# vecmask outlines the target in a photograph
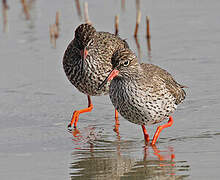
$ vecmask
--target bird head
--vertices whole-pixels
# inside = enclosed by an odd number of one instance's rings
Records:
[[[81,24],[80,27],[79,25],[75,31],[75,39],[76,45],[79,50],[81,54],[82,59],[84,59],[85,61],[87,54],[88,56],[88,51],[87,49],[88,47],[93,45],[94,41],[94,38],[96,34],[96,29],[90,24]]]
[[[113,79],[117,76],[126,77],[128,77],[132,75],[132,73],[137,73],[136,69],[138,69],[135,67],[139,65],[137,59],[136,55],[129,49],[128,48],[118,49],[115,53],[114,52],[111,59],[112,69],[108,76],[106,78],[98,88],[99,89],[101,89],[107,82],[112,80]]]

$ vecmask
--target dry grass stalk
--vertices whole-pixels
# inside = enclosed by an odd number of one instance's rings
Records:
[[[80,19],[82,19],[81,8],[80,9],[80,4],[79,0],[75,0],[76,7],[77,11],[77,13]]]
[[[85,22],[89,24],[91,24],[90,20],[89,19],[88,6],[88,2],[84,2],[84,12]]]
[[[30,18],[29,10],[27,4],[26,0],[21,0],[22,6],[23,6],[23,10],[25,14],[26,18],[26,20],[29,20]]]
[[[54,35],[55,41],[59,36],[59,29],[57,25],[55,24],[53,24],[53,27]]]
[[[7,10],[6,7],[5,9],[3,5],[3,11],[2,9],[3,17],[3,31],[6,32],[7,26]]]
[[[140,11],[140,0],[136,0],[136,10],[137,12]]]
[[[9,6],[7,4],[7,0],[2,0],[3,8],[3,9],[7,9],[5,10],[9,9]]]
[[[50,40],[51,44],[53,44],[54,38],[54,34],[53,27],[54,26],[50,25],[49,26]]]
[[[147,28],[146,32],[147,30],[146,34],[147,42],[148,53],[149,55],[151,50],[151,46],[150,37],[151,37],[150,32],[150,27],[149,20],[149,16],[146,17],[146,24]]]
[[[56,39],[57,39],[59,34],[58,33],[56,24],[51,25],[49,27],[50,37],[50,41],[54,48],[56,48]]]
[[[59,24],[59,18],[60,14],[57,10],[56,14],[56,18],[55,23],[49,26],[50,37],[50,41],[51,43],[54,47],[55,49],[56,47],[56,41],[59,36],[59,26],[60,22]]]
[[[54,40],[54,48],[56,48],[56,41],[59,36],[59,32],[58,27],[56,24],[53,24]]]
[[[121,0],[121,9],[124,10],[125,10],[125,0]]]
[[[56,40],[59,36],[59,23],[60,25],[59,20],[60,14],[57,10],[56,15],[56,20],[54,26],[53,24],[54,28],[53,26],[54,32],[54,34],[55,42]]]
[[[149,16],[146,17],[146,22],[147,30],[146,35],[147,39],[150,39],[151,35],[150,34],[150,27],[149,20]]]
[[[7,15],[7,11],[9,8],[8,4],[7,6],[7,1],[6,0],[2,0],[2,6],[3,20],[3,32],[6,32],[7,30],[7,22],[8,24]]]
[[[119,18],[117,14],[115,17],[115,35],[118,35],[119,29]]]
[[[58,10],[56,13],[56,19],[55,23],[58,28],[59,28],[59,18],[60,14]]]
[[[140,10],[137,12],[136,23],[134,34],[134,37],[137,37],[138,30],[141,18],[141,11]]]

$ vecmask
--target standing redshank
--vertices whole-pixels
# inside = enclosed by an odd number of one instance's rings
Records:
[[[75,38],[71,41],[66,50],[63,59],[63,67],[67,77],[72,84],[81,92],[87,95],[88,99],[88,108],[83,109],[74,111],[71,122],[68,126],[69,128],[73,126],[76,128],[77,122],[80,114],[86,112],[90,112],[93,108],[90,96],[97,96],[104,95],[108,94],[109,90],[109,83],[104,86],[102,90],[98,90],[98,85],[106,78],[108,74],[111,70],[111,57],[113,53],[118,49],[128,47],[128,45],[125,40],[123,40],[119,37],[107,32],[97,32],[93,26],[89,24],[80,24],[75,31]],[[115,117],[118,117],[117,112],[115,109]]]
[[[164,128],[169,127],[173,124],[173,118],[170,116],[174,111],[177,107],[185,98],[186,92],[182,89],[186,86],[181,85],[175,81],[171,75],[166,71],[155,65],[151,64],[144,64],[146,63],[139,64],[136,56],[130,49],[124,48],[119,50],[114,53],[111,60],[112,66],[112,70],[107,78],[100,84],[99,89],[101,89],[107,82],[111,80],[109,92],[110,98],[114,106],[122,116],[131,122],[142,126],[143,131],[146,142],[149,142],[149,136],[145,128],[145,125],[149,125],[159,123],[168,118],[170,119],[167,124],[162,125],[158,127],[155,133],[152,141],[152,145],[155,144],[160,133]]]

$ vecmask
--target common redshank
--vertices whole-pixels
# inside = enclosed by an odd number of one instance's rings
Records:
[[[109,94],[113,105],[124,118],[133,123],[141,125],[143,130],[145,140],[149,143],[149,136],[146,130],[145,125],[149,125],[159,123],[169,118],[168,123],[165,124],[158,127],[155,133],[151,144],[154,145],[158,138],[160,133],[164,128],[169,127],[173,124],[173,119],[171,115],[177,107],[185,98],[186,92],[182,89],[186,86],[181,85],[175,81],[171,75],[165,70],[155,65],[151,64],[147,64],[143,63],[139,64],[136,56],[129,48],[124,48],[119,50],[114,53],[111,60],[112,66],[112,70],[107,77],[99,87],[100,90],[108,81],[112,80],[110,84]]]
[[[108,94],[109,90],[109,82],[100,90],[98,90],[98,85],[106,78],[108,74],[111,70],[111,58],[113,53],[118,49],[128,47],[127,42],[119,37],[107,32],[97,32],[93,26],[89,24],[81,24],[76,28],[75,32],[75,36],[68,46],[64,54],[63,61],[63,67],[66,75],[71,83],[81,92],[87,95],[88,99],[88,108],[83,109],[74,111],[71,122],[68,126],[70,128],[72,127],[74,122],[74,126],[76,129],[78,119],[80,114],[85,112],[89,112],[93,109],[93,105],[91,101],[91,96],[97,96],[104,95]],[[118,115],[115,109],[115,113],[116,121]]]

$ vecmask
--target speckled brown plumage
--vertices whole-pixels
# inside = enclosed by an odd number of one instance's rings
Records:
[[[70,82],[81,92],[88,95],[94,96],[107,94],[109,90],[109,84],[106,84],[105,87],[100,90],[97,89],[98,85],[106,78],[111,69],[111,56],[116,50],[124,47],[128,47],[127,43],[119,37],[114,35],[107,32],[97,32],[93,26],[88,24],[82,24],[76,29],[75,34],[75,38],[71,41],[66,50],[63,59],[63,67],[66,74]],[[87,48],[88,54],[85,60],[82,59],[80,52],[83,48]]]
[[[180,104],[185,98],[185,91],[181,88],[185,87],[175,81],[171,75],[166,71],[155,65],[151,64],[139,64],[136,56],[131,50],[127,49],[121,49],[113,54],[112,61],[113,69],[119,70],[119,74],[111,81],[110,88],[109,92],[111,101],[120,114],[125,118],[134,123],[142,125],[148,125],[158,123],[169,117],[173,113],[179,103]]]
[[[107,84],[100,90],[98,90],[98,86],[107,76],[111,69],[111,57],[114,52],[118,49],[128,47],[128,45],[125,40],[123,40],[119,37],[114,35],[107,32],[97,32],[95,28],[91,25],[87,24],[82,24],[78,26],[75,32],[75,36],[68,46],[64,54],[63,61],[63,67],[67,77],[72,84],[81,92],[87,95],[88,99],[88,108],[83,109],[74,111],[71,122],[68,126],[69,129],[74,125],[75,129],[79,118],[79,114],[86,112],[90,112],[93,108],[90,96],[96,96],[108,94],[109,90],[109,84]],[[115,124],[118,125],[118,113],[115,109]]]

